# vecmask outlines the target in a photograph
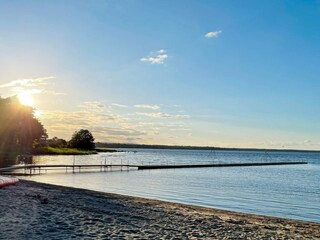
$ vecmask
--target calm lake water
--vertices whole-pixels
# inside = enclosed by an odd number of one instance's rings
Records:
[[[163,200],[168,201],[229,210],[310,221],[320,222],[320,153],[292,152],[270,152],[232,151],[176,150],[162,150],[140,149],[135,153],[130,148],[131,152],[103,153],[98,155],[82,156],[46,156],[34,157],[34,162],[56,164],[72,164],[74,160],[76,164],[112,163],[149,164],[177,164],[200,163],[254,162],[277,161],[306,161],[310,164],[305,165],[249,167],[177,169],[150,170],[138,171],[90,172],[78,174],[59,172],[40,175],[26,178],[41,182],[94,190]]]

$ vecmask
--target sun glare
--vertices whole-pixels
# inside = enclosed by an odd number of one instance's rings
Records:
[[[18,94],[18,97],[21,104],[28,106],[33,106],[34,102],[33,98],[31,94],[26,92],[25,92]]]
[[[34,110],[34,112],[33,112],[35,117],[38,118],[40,118],[42,113],[41,114],[41,110]]]

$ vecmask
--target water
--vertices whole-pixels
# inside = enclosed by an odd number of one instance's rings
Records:
[[[211,168],[146,170],[142,171],[90,172],[78,174],[53,173],[30,177],[36,181],[113,193],[157,199],[168,201],[229,210],[302,220],[320,222],[320,153],[292,152],[269,152],[270,156],[262,152],[238,151],[224,151],[166,150],[137,149],[138,153],[128,152],[108,153],[86,156],[64,156],[42,156],[34,157],[34,162],[56,164],[71,164],[74,160],[78,164],[110,163],[115,164],[119,163],[142,164],[175,164],[210,163],[291,161],[308,161],[308,165],[295,165],[251,167]]]

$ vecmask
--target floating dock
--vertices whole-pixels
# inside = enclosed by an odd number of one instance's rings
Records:
[[[19,175],[30,175],[46,173],[50,170],[65,170],[65,172],[78,173],[84,170],[94,170],[102,172],[110,171],[115,170],[124,170],[128,171],[131,169],[145,170],[160,169],[188,168],[198,168],[221,167],[240,167],[263,166],[286,165],[290,165],[307,164],[307,162],[258,162],[256,163],[252,162],[248,163],[222,163],[200,164],[162,165],[143,165],[121,164],[67,164],[59,165],[49,164],[51,165],[43,164],[39,165],[35,164],[24,165],[14,166],[4,168],[0,168],[0,173],[4,174]],[[23,173],[20,173],[22,169]]]
[[[211,164],[196,164],[176,165],[144,165],[138,166],[138,170],[156,169],[160,169],[179,168],[199,168],[218,167],[242,167],[259,166],[263,166],[282,165],[290,165],[307,164],[307,162],[260,162],[256,163],[231,163],[219,164],[215,163]]]

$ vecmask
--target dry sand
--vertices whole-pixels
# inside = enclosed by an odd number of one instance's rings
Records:
[[[0,189],[0,239],[128,239],[320,239],[320,224],[253,215],[165,202],[161,201],[103,193],[86,190],[56,186],[26,181],[22,181],[16,185]],[[47,204],[45,198],[49,199]]]

